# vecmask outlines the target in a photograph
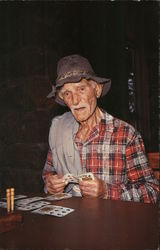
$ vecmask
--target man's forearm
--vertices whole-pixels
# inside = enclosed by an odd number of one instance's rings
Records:
[[[149,183],[142,184],[138,183],[134,184],[129,183],[127,184],[123,184],[119,185],[113,184],[106,184],[107,188],[107,196],[104,198],[115,200],[134,201],[138,202],[151,203],[156,203],[158,198],[159,191],[158,191],[159,189],[157,184]]]

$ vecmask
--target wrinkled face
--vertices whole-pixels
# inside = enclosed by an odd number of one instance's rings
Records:
[[[95,82],[91,80],[82,79],[80,82],[74,83],[67,83],[60,89],[59,96],[65,103],[70,109],[75,118],[78,122],[83,122],[88,120],[94,113],[96,109],[97,103],[97,97],[99,97],[101,93],[102,89],[102,85]]]

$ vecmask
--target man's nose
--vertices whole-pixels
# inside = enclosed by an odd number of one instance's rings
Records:
[[[79,103],[80,99],[80,97],[78,93],[74,93],[72,96],[72,101],[73,105],[77,105]]]

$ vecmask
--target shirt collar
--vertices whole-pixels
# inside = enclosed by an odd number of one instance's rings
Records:
[[[112,116],[105,111],[102,110],[102,118],[99,124],[96,125],[92,130],[87,140],[88,141],[83,142],[77,137],[76,136],[77,133],[74,134],[73,137],[74,142],[83,144],[84,145],[88,144],[89,143],[97,137],[102,133],[107,131],[111,133],[113,132],[113,116]]]

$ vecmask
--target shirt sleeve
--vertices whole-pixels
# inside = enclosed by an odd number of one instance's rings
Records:
[[[159,185],[150,166],[149,166],[147,158],[145,154],[144,144],[142,139],[139,133],[135,133],[135,134],[132,139],[127,145],[126,150],[126,165],[127,179],[126,183],[124,183],[120,185],[115,185],[107,184],[108,196],[108,198],[113,199],[117,199],[129,201],[133,201],[149,203],[156,203],[159,195]]]
[[[44,182],[44,189],[45,193],[47,193],[47,189],[45,184],[45,180],[47,176],[52,174],[56,174],[56,172],[53,165],[52,156],[52,152],[50,148],[51,147],[49,147],[46,160],[42,173],[42,177]]]

